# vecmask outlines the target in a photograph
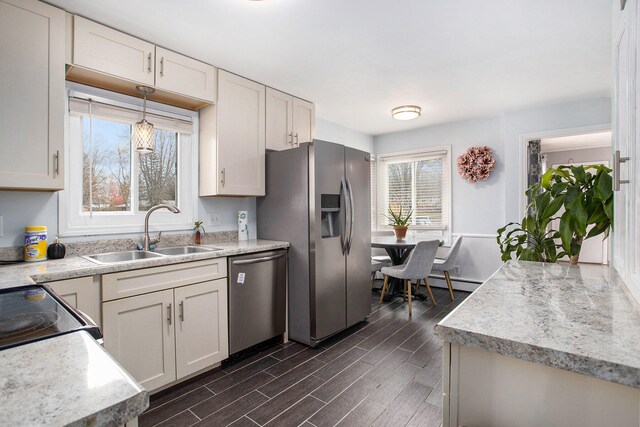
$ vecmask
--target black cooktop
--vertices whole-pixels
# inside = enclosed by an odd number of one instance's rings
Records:
[[[98,328],[90,324],[63,301],[43,286],[34,285],[22,287],[0,290],[0,350],[80,330],[87,330],[96,339],[101,338]]]

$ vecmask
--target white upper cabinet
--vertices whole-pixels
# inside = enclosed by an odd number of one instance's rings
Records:
[[[114,76],[149,86],[154,86],[154,76],[155,46],[152,44],[107,27],[77,16],[74,17],[74,29],[73,60],[74,64]]]
[[[293,100],[293,131],[294,145],[297,146],[301,143],[310,142],[315,138],[315,109],[314,104],[294,97]]]
[[[63,155],[65,92],[64,85],[65,15],[63,11],[35,0],[0,0],[0,100],[0,189],[59,190],[63,188]]]
[[[237,196],[265,196],[265,86],[225,71],[218,70],[218,95],[216,107],[205,107],[200,114],[200,196],[230,195]]]
[[[299,146],[300,143],[309,142],[313,140],[315,131],[315,109],[313,104],[276,90],[271,88],[267,88],[266,95],[266,148],[270,150],[282,150]]]
[[[215,100],[215,68],[209,65],[165,49],[157,46],[155,51],[156,63],[156,78],[155,83],[158,88],[200,99],[213,103]]]

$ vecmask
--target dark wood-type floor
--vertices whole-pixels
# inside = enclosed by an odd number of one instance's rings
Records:
[[[433,333],[434,325],[470,294],[455,291],[455,301],[450,303],[447,290],[432,288],[438,305],[432,306],[429,300],[414,301],[412,319],[408,318],[406,301],[399,297],[380,305],[376,293],[372,297],[372,314],[368,320],[328,340],[315,349],[293,342],[277,344],[243,359],[215,369],[182,385],[151,397],[150,408],[139,417],[140,426],[253,426],[394,426],[440,426],[442,422],[442,353],[442,342]]]

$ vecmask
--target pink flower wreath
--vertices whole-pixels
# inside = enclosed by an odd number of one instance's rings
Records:
[[[493,157],[492,150],[487,146],[477,146],[473,147],[469,147],[466,152],[461,155],[457,158],[457,169],[459,174],[470,183],[476,183],[477,181],[486,180],[489,176],[491,171],[495,166],[495,158]]]

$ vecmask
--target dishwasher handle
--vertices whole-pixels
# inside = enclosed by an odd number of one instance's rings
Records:
[[[233,266],[234,265],[244,265],[253,264],[257,263],[270,261],[275,260],[281,258],[285,256],[285,253],[275,255],[271,256],[254,258],[248,259],[236,260],[232,261]]]

